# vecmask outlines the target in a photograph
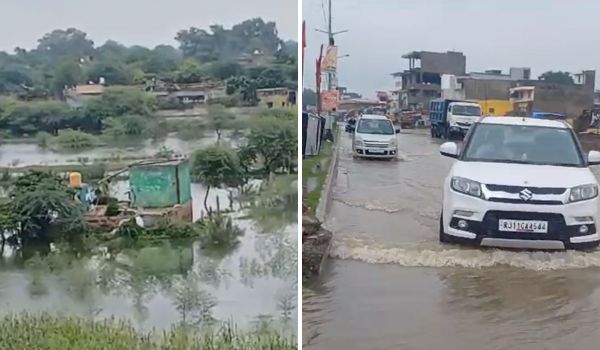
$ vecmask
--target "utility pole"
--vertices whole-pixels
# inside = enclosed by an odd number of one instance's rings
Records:
[[[347,32],[347,30],[344,30],[336,32],[333,31],[332,18],[332,0],[328,0],[328,16],[327,31],[317,29],[317,31],[327,34],[328,38],[328,46],[334,46],[335,42],[334,37],[339,34]],[[330,91],[334,88],[333,83],[336,78],[336,70],[332,71],[327,71],[327,86],[326,90]]]

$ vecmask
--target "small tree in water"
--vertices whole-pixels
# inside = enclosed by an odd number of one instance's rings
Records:
[[[232,150],[217,146],[213,146],[202,150],[196,151],[193,156],[192,165],[192,173],[195,179],[205,185],[207,189],[204,199],[204,208],[208,214],[210,211],[207,202],[210,189],[213,187],[220,187],[224,186],[235,187],[240,186],[243,179],[240,169],[238,156]]]
[[[230,127],[235,119],[235,116],[230,112],[222,105],[212,105],[208,111],[212,127],[214,128],[217,135],[217,142],[219,142],[221,138],[222,130],[226,128]]]

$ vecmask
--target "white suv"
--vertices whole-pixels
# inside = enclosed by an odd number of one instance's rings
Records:
[[[355,156],[363,157],[384,158],[394,158],[397,156],[398,148],[396,135],[400,131],[394,127],[392,121],[381,115],[368,115],[364,114],[357,121],[353,136],[353,150]]]
[[[462,243],[509,248],[540,249],[589,249],[597,247],[600,242],[598,231],[600,204],[598,196],[598,183],[588,166],[600,164],[600,152],[592,151],[585,157],[574,132],[566,122],[518,117],[485,117],[475,123],[469,132],[460,151],[458,145],[452,142],[443,143],[439,149],[442,155],[457,159],[444,183],[442,213],[440,219],[440,241],[448,243]]]

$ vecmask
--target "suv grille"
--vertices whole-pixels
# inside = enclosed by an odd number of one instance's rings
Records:
[[[534,194],[545,195],[560,195],[564,194],[567,189],[565,188],[540,187],[511,186],[501,185],[485,184],[486,188],[491,191],[501,191],[515,194],[520,192],[523,190],[527,189]]]

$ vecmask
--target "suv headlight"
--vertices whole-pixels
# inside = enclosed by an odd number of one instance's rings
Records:
[[[479,182],[464,178],[460,177],[453,177],[451,180],[451,188],[457,192],[480,198],[483,197],[481,188],[481,184]]]
[[[357,146],[361,146],[363,145],[363,141],[362,139],[357,137],[356,139],[355,137],[354,144]]]
[[[389,143],[389,146],[392,147],[396,147],[397,143],[396,139],[394,138],[395,139],[391,139]]]
[[[584,185],[571,188],[569,198],[569,202],[576,202],[585,200],[592,199],[598,196],[598,189],[597,185],[593,184],[587,184],[589,185]]]

